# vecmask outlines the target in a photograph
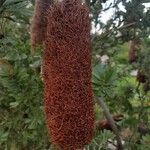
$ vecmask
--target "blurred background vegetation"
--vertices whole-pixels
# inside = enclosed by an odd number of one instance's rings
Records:
[[[95,95],[103,98],[112,115],[119,114],[123,115],[123,119],[117,124],[125,149],[130,150],[150,150],[150,9],[148,7],[150,0],[85,0],[91,11],[91,23],[93,27],[91,32],[92,50],[92,60],[93,76],[92,80],[93,86],[93,90]],[[30,46],[30,26],[35,0],[0,0],[0,150],[47,150],[52,149],[51,143],[49,141],[45,124],[44,119],[42,87],[41,66],[42,49],[37,49],[34,56],[31,55]],[[109,130],[103,130],[99,129],[95,134],[94,138],[91,144],[86,147],[86,150],[110,150],[115,149],[115,135]],[[95,114],[96,122],[105,118],[96,103],[95,108]],[[104,23],[102,20],[101,13],[104,18],[108,11],[112,12],[111,17]]]

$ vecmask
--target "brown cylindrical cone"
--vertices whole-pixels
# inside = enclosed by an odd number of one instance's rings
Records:
[[[132,63],[136,61],[137,57],[137,49],[135,40],[131,40],[133,41],[130,41],[129,46],[129,51],[128,55],[129,63]]]
[[[142,72],[143,71],[138,70],[137,77],[136,76],[137,81],[141,83],[145,83],[147,79],[146,75]]]
[[[91,55],[90,32],[90,25],[89,12],[87,7],[80,2],[80,0],[64,0],[61,2],[59,2],[53,5],[48,12],[48,16],[47,35],[45,45],[43,64],[44,90],[45,113],[46,113],[47,124],[51,140],[59,149],[64,150],[74,150],[82,148],[92,140],[93,133],[94,127],[94,106],[92,90],[91,81]]]
[[[45,36],[47,24],[47,13],[48,9],[53,2],[53,0],[36,0],[35,2],[35,6],[34,13],[31,24],[31,44],[32,48],[34,48],[39,45],[43,45],[43,41],[45,40]]]

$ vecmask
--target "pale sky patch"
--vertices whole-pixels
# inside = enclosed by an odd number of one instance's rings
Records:
[[[100,15],[100,19],[105,25],[109,19],[112,18],[115,12],[115,8],[110,8],[112,9],[108,9],[108,10],[104,12],[104,10]],[[92,33],[96,33],[96,32],[100,33],[101,31],[100,30],[100,26],[98,25],[96,29],[94,26],[94,24],[92,24]],[[108,0],[104,5],[103,3],[104,9],[107,8],[112,2],[112,6],[114,1],[115,0]],[[124,12],[126,12],[126,11],[123,5],[122,4],[121,2],[118,6],[120,9],[121,10]],[[144,5],[146,8],[146,9],[150,8],[150,3],[144,3]]]

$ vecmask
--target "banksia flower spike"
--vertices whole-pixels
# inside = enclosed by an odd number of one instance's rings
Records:
[[[138,50],[140,46],[141,41],[140,40],[139,38],[134,38],[136,39],[132,39],[129,44],[129,52],[128,57],[129,63],[133,63],[137,61],[138,56],[137,55]]]
[[[39,45],[43,45],[43,42],[45,38],[45,36],[47,24],[46,15],[47,17],[47,11],[50,6],[53,2],[53,0],[36,0],[33,18],[32,17],[31,30],[31,44],[32,48],[34,48]]]
[[[82,148],[91,141],[93,135],[94,125],[94,107],[91,83],[91,56],[90,33],[90,27],[89,12],[87,7],[78,0],[63,0],[62,2],[58,2],[51,6],[48,12],[47,19],[48,22],[47,27],[47,36],[45,42],[43,65],[44,89],[44,94],[45,110],[47,122],[48,127],[51,140],[56,147],[61,150],[76,150]]]

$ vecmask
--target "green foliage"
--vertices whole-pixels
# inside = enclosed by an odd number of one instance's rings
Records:
[[[86,146],[86,150],[103,150],[108,149],[108,142],[109,144],[108,139],[113,139],[114,137],[113,133],[109,131],[104,130],[104,132],[100,132],[96,133],[92,142],[90,145]]]
[[[30,9],[27,9],[28,4],[29,6],[29,1],[25,0],[2,0],[2,2],[0,4],[0,16],[1,18],[5,18],[10,20],[15,21],[15,19],[24,19],[28,17],[31,17],[32,13]]]
[[[115,69],[112,67],[108,66],[104,64],[99,64],[95,66],[93,70],[93,80],[92,80],[94,92],[95,92],[95,95],[99,96],[104,97],[108,95],[111,95],[113,91],[112,89],[115,84],[116,74]]]
[[[43,105],[42,94],[43,91],[41,77],[40,77],[37,69],[39,64],[40,59],[40,55],[36,55],[35,57],[31,57],[29,52],[29,48],[28,44],[26,44],[20,41],[12,43],[11,48],[15,48],[9,51],[9,48],[5,55],[1,58],[0,63],[2,67],[0,67],[0,93],[1,97],[0,98],[0,123],[1,121],[0,128],[0,147],[3,149],[11,149],[12,145],[16,147],[16,149],[26,148],[27,149],[42,149],[49,145],[48,140],[47,133],[44,121]]]

